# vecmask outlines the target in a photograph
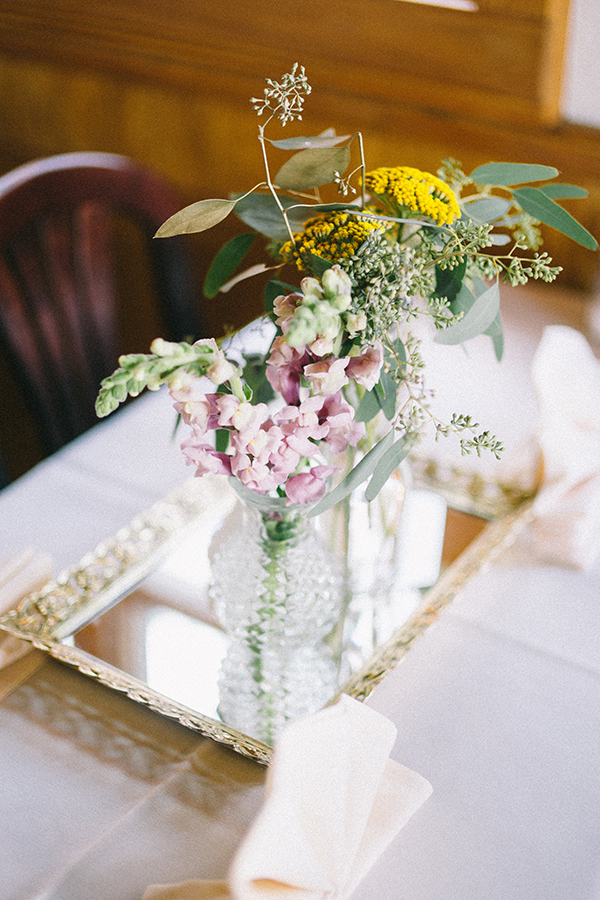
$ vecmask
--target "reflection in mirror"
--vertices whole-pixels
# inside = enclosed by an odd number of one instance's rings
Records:
[[[135,678],[167,698],[214,719],[218,719],[218,672],[229,642],[212,613],[209,591],[212,553],[227,532],[235,526],[238,513],[232,490],[225,500],[198,520],[152,573],[123,600],[79,630],[68,642]],[[397,508],[402,511],[390,552],[385,533],[368,521],[370,507],[358,497],[350,521],[348,578],[351,582],[351,603],[342,629],[331,635],[331,647],[339,652],[339,683],[346,682],[413,613],[428,590],[487,523],[484,519],[448,508],[444,499],[434,491],[413,487]],[[400,480],[394,490],[404,491]],[[331,520],[325,526],[331,532]]]

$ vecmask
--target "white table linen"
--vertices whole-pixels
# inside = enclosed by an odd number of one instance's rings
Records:
[[[581,573],[547,565],[530,565],[509,554],[471,584],[369,698],[368,705],[393,721],[399,733],[390,757],[422,774],[435,788],[433,796],[383,854],[352,895],[354,900],[539,900],[600,900],[600,565]],[[175,446],[168,444],[171,416],[167,395],[151,395],[109,420],[0,494],[0,531],[4,556],[30,546],[51,553],[58,569],[78,558],[189,474]],[[25,894],[9,887],[2,893],[6,900],[59,900],[140,900],[140,868],[146,860],[147,884],[195,877],[187,854],[178,850],[178,839],[190,848],[193,843],[193,815],[171,821],[161,839],[161,818],[166,812],[157,804],[153,830],[137,828],[134,811],[109,853],[99,854],[88,885],[75,884],[67,894]],[[515,372],[478,380],[490,405],[502,404],[504,418],[533,408],[533,387],[525,379],[541,330],[536,312],[532,342],[520,331],[515,338],[526,348]],[[0,830],[19,827],[27,837],[28,854],[52,840],[48,830],[20,818],[17,791],[9,820],[0,821]],[[511,446],[517,447],[535,427],[529,419],[511,432]],[[6,721],[2,759],[19,745],[11,724]],[[226,869],[206,865],[202,877],[222,878]],[[0,845],[0,870],[14,863]],[[40,800],[40,816],[52,802],[50,794]],[[42,747],[31,765],[45,767]],[[507,344],[511,341],[511,319],[507,316]],[[524,329],[521,309],[513,320]],[[469,409],[468,397],[460,406]]]

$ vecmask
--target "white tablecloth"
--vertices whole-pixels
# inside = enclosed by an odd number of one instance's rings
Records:
[[[392,757],[423,775],[433,784],[434,794],[403,831],[356,891],[357,900],[600,900],[600,567],[586,574],[550,567],[514,565],[507,558],[476,579],[375,691],[367,702],[393,720],[400,732]],[[174,419],[167,395],[147,396],[102,424],[0,494],[0,546],[3,557],[31,545],[52,554],[58,570],[74,561],[190,475],[175,444],[167,441]],[[117,900],[137,896],[127,886],[128,871],[97,886],[93,900]],[[24,900],[23,895],[9,894],[4,900]],[[167,866],[169,881],[178,875]],[[1,821],[0,833],[11,825]]]

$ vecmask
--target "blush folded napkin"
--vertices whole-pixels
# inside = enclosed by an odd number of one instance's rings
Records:
[[[589,344],[581,333],[566,326],[550,326],[545,329],[533,361],[532,376],[539,407],[539,422],[537,438],[541,454],[542,472],[541,484],[534,502],[532,532],[537,558],[558,565],[587,569],[594,565],[600,554],[600,363],[595,357]]]
[[[145,892],[143,900],[284,900],[346,900],[381,853],[433,791],[429,783],[419,775],[389,759],[397,728],[385,717],[344,694],[336,704],[288,726],[277,740],[268,774],[264,804],[238,850],[225,881],[189,881],[176,885],[154,885]]]
[[[29,594],[42,588],[52,577],[52,558],[46,554],[39,554],[30,548],[20,553],[12,556],[0,563],[0,615],[4,614],[17,605],[19,601]],[[29,644],[0,630],[0,668],[14,661],[29,650]]]

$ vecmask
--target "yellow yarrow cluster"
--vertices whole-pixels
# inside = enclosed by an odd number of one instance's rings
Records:
[[[379,227],[379,223],[370,222],[344,212],[324,213],[306,221],[304,232],[294,234],[296,245],[289,241],[282,246],[279,252],[285,262],[295,262],[298,269],[310,271],[310,254],[313,253],[324,259],[335,261],[352,257],[370,234]]]
[[[452,223],[461,213],[455,194],[442,180],[430,174],[408,166],[389,167],[381,167],[367,173],[365,177],[365,187],[371,194],[386,195],[394,201],[398,206],[407,208],[412,211],[428,215],[439,225]]]

